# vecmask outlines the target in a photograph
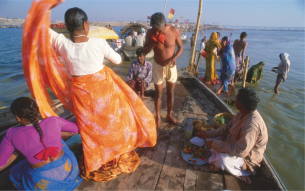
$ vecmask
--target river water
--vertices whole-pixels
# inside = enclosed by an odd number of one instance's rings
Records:
[[[247,84],[246,86],[256,90],[261,101],[259,104],[258,109],[265,121],[268,128],[269,140],[267,147],[266,154],[287,188],[290,190],[304,190],[304,99],[305,91],[304,66],[305,48],[304,37],[305,33],[301,32],[279,32],[257,31],[248,31],[246,55],[250,57],[250,61],[249,68],[253,65],[261,61],[265,62],[263,79],[258,84]],[[21,49],[22,29],[12,29],[0,28],[0,34],[1,38],[0,47],[0,107],[9,107],[10,103],[16,98],[22,96],[29,96],[30,94],[23,76],[21,53]],[[271,72],[271,68],[277,66],[280,61],[278,55],[282,52],[288,52],[291,65],[286,82],[280,86],[280,92],[277,96],[273,92],[273,88],[275,84],[276,74]],[[177,60],[177,67],[181,69],[187,67],[190,59],[191,52],[189,40],[184,44],[184,51]],[[124,62],[119,66],[109,66],[123,78],[126,76],[130,62]],[[233,41],[239,37],[241,31],[220,31],[223,37],[232,34],[231,41]],[[205,68],[205,59],[201,59],[199,68]],[[199,50],[199,43],[203,36],[198,36],[196,50]],[[212,31],[205,31],[205,34],[208,39]],[[236,84],[236,90],[242,86],[240,82]],[[114,27],[117,33],[122,28]],[[186,33],[189,38],[192,33]],[[218,63],[215,68],[221,68]]]

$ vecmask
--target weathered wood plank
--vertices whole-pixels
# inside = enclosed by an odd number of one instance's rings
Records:
[[[158,134],[159,135],[158,139],[157,144],[155,147],[156,149],[152,158],[151,161],[147,167],[148,170],[146,172],[141,179],[140,183],[137,189],[138,190],[154,190],[155,188],[161,172],[165,157],[166,157],[167,151],[169,144],[170,136],[169,136],[167,131],[160,130]]]
[[[222,174],[212,173],[201,172],[197,171],[196,189],[197,190],[222,190],[224,189],[223,182],[223,176]]]
[[[154,152],[150,150],[150,151],[145,152],[141,157],[140,159],[140,163],[137,169],[131,175],[130,181],[128,183],[125,189],[130,190],[135,190],[138,186],[140,183],[141,178],[145,172],[149,169],[147,168],[150,162]]]
[[[196,186],[196,184],[197,172],[195,171],[186,169],[185,179],[184,184],[184,190],[195,190]]]
[[[161,174],[160,175],[159,180],[156,187],[156,190],[183,190],[184,186],[185,169],[178,166],[173,165],[168,163],[164,163]]]
[[[81,184],[75,189],[75,191],[86,190],[95,190],[100,189],[100,188],[103,183],[92,181],[87,181],[83,180]]]
[[[181,157],[181,153],[184,147],[184,145],[185,133],[180,131],[171,131],[170,134],[170,141],[165,160],[165,163],[169,163],[169,164],[178,166],[185,169],[185,168],[188,163],[182,159],[184,158]]]

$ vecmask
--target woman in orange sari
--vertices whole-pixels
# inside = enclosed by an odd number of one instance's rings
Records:
[[[79,163],[82,178],[102,182],[110,180],[122,172],[130,173],[136,169],[139,163],[139,158],[133,150],[138,147],[153,147],[156,142],[156,128],[153,114],[148,110],[142,101],[125,82],[103,63],[104,57],[114,64],[121,64],[121,57],[108,44],[104,38],[88,38],[89,26],[88,18],[85,12],[78,8],[72,8],[66,11],[65,16],[66,27],[70,34],[70,40],[48,28],[50,21],[50,9],[57,5],[58,0],[35,0],[28,14],[24,28],[22,49],[24,73],[29,88],[39,107],[42,117],[56,115],[53,111],[50,97],[45,86],[49,86],[66,108],[75,114],[82,140],[84,156]]]
[[[218,77],[216,73],[215,66],[217,52],[221,49],[221,46],[217,37],[217,33],[215,32],[213,32],[210,37],[210,38],[206,44],[204,50],[206,53],[206,66],[205,77],[205,81],[208,83],[210,83],[216,80]]]

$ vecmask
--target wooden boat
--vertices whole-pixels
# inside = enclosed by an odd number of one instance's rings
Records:
[[[130,23],[130,24],[125,27],[125,28],[120,31],[121,36],[127,36],[128,34],[128,32],[134,31],[138,33],[142,31],[140,30],[143,28],[146,30],[148,30],[148,27],[140,23]],[[136,51],[137,48],[139,48],[139,46],[129,47],[130,46],[126,46],[121,49],[121,53],[123,54],[125,60],[130,61],[133,59],[137,58]],[[146,59],[150,59],[153,58],[154,54],[153,50],[146,55]]]
[[[188,142],[185,138],[185,131],[187,123],[192,120],[200,120],[204,123],[213,126],[213,119],[216,114],[223,112],[227,112],[235,114],[218,96],[199,80],[185,71],[179,71],[175,91],[175,101],[173,109],[173,116],[178,119],[179,125],[177,126],[171,125],[166,122],[164,117],[167,113],[166,108],[166,93],[163,89],[163,97],[161,105],[161,114],[162,118],[161,127],[158,131],[158,137],[157,144],[151,148],[137,148],[136,151],[140,158],[140,163],[135,172],[128,174],[121,174],[111,181],[103,183],[88,181],[83,181],[76,190],[149,190],[246,190],[287,190],[266,156],[263,157],[262,166],[258,170],[256,175],[251,177],[252,183],[248,185],[226,172],[222,171],[215,173],[211,172],[208,165],[195,166],[184,161],[181,156],[181,151]],[[66,143],[75,154],[78,159],[80,157],[82,149],[80,135],[76,135],[67,140]],[[153,86],[150,86],[143,101],[149,110],[154,113],[154,91]],[[4,172],[0,172],[0,187],[6,189],[12,189],[13,187],[9,181],[8,176],[9,172],[9,168]],[[75,117],[71,114],[70,117],[64,117],[71,121],[75,121]],[[61,105],[57,109],[60,113],[65,112]]]
[[[124,27],[125,28],[121,30],[120,33],[122,35],[129,32],[130,31],[134,31],[138,33],[141,31],[141,28],[145,28],[143,29],[148,30],[148,27],[143,24],[139,23],[132,23],[128,24],[128,25]]]
[[[121,53],[123,54],[125,60],[130,61],[133,59],[136,59],[137,57],[136,52],[137,48],[141,47],[140,46],[128,47],[130,46],[126,46],[121,49]],[[150,59],[154,57],[154,52],[153,50],[151,51],[147,54],[146,55],[146,59]]]

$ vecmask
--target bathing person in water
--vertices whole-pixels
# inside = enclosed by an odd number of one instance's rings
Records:
[[[274,91],[276,94],[280,92],[278,90],[280,85],[286,81],[287,77],[287,73],[289,72],[290,66],[290,60],[288,58],[289,54],[285,53],[281,53],[279,56],[281,61],[277,67],[272,68],[272,71],[276,73],[278,73],[276,81],[276,84],[274,88]]]

